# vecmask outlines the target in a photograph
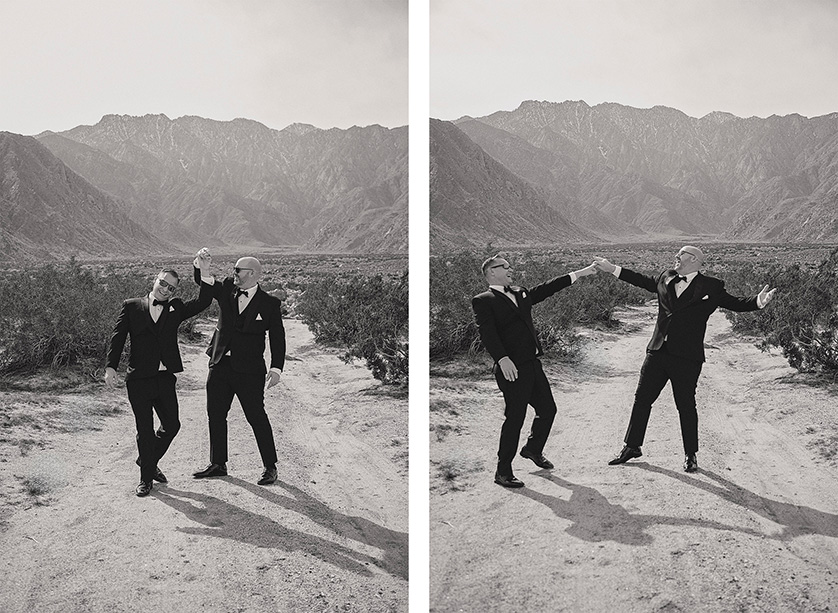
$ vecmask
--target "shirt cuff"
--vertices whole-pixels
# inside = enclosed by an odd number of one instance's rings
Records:
[[[756,299],[756,302],[759,309],[763,309],[765,307],[765,303],[761,300],[760,296],[758,295]]]
[[[280,375],[282,374],[282,370],[278,368],[272,367],[270,369],[271,374],[272,373],[277,373],[275,374]]]
[[[574,272],[570,272],[569,275],[571,283],[572,284],[576,282],[577,278],[575,271]]]
[[[615,277],[619,278],[620,274],[622,269],[620,265],[615,265],[615,269],[613,270],[611,274],[613,274]]]
[[[209,285],[214,285],[215,282],[214,275],[212,275],[207,277],[201,276],[201,281]]]

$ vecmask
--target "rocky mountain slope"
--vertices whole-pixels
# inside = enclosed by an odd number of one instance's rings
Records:
[[[47,259],[72,255],[103,256],[111,254],[142,254],[172,252],[174,247],[131,220],[118,203],[74,172],[34,138],[0,131],[0,259],[17,260]]]
[[[482,151],[544,195],[546,202],[559,214],[606,239],[700,236],[729,240],[838,242],[838,113],[810,119],[797,115],[742,119],[726,113],[712,113],[697,120],[669,107],[638,109],[613,103],[590,106],[581,101],[553,102],[526,101],[513,111],[502,111],[480,118],[465,117],[454,122]],[[432,185],[432,201],[449,198],[449,194],[435,192]]]
[[[560,240],[577,242],[596,239],[594,235],[583,230],[563,217],[541,192],[498,162],[472,141],[461,129],[449,122],[430,120],[430,193],[431,244],[435,248],[450,248],[491,243],[498,245],[521,243],[553,243]]]
[[[297,246],[324,251],[397,252],[407,250],[407,128],[389,129],[378,126],[323,130],[298,123],[278,132],[247,118],[224,122],[188,116],[173,120],[164,115],[128,116],[109,115],[93,126],[79,126],[63,133],[44,133],[37,137],[79,175],[123,202],[134,219],[140,219],[160,234],[189,248],[213,240],[228,245],[257,246]]]

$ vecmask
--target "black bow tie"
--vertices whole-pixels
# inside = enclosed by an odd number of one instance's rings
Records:
[[[168,304],[168,300],[161,301],[156,299],[153,299],[152,306],[156,306],[160,305],[164,306]]]
[[[245,297],[249,297],[248,290],[244,290],[238,289],[236,292],[236,298],[237,298],[242,295],[244,295]]]
[[[685,281],[688,279],[684,276],[675,275],[673,278],[674,283],[677,283],[681,281]]]
[[[505,293],[513,293],[512,289],[510,285],[507,285],[503,287]]]

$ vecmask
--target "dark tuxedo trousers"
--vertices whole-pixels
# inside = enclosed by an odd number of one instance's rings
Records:
[[[526,445],[528,449],[537,455],[542,453],[550,432],[557,410],[548,379],[543,370],[540,360],[535,359],[518,366],[518,378],[511,382],[506,380],[497,363],[494,367],[497,384],[503,395],[505,404],[505,419],[501,429],[498,457],[498,472],[507,475],[512,474],[511,464],[516,454],[521,431],[526,417],[528,404],[534,408],[535,416]]]
[[[172,373],[164,371],[151,377],[131,379],[126,381],[127,393],[132,410],[134,414],[137,432],[136,436],[139,456],[137,461],[141,469],[141,481],[149,482],[153,479],[158,462],[164,456],[173,440],[181,428],[176,390],[176,376]],[[158,429],[154,430],[153,412],[156,412],[160,423]]]
[[[686,455],[698,452],[698,418],[695,399],[697,384],[702,368],[703,362],[671,354],[665,342],[661,349],[647,352],[641,371],[628,428],[624,439],[626,444],[631,447],[639,448],[643,443],[653,403],[657,400],[668,380],[671,384],[674,398],[679,415],[684,451]]]

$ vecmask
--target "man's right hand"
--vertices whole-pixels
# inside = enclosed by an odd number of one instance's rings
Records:
[[[106,367],[105,371],[104,380],[106,387],[114,387],[116,383],[116,371],[110,367]]]
[[[604,272],[608,273],[612,273],[616,270],[616,266],[608,261],[607,259],[594,256],[594,263],[598,269]]]
[[[499,360],[498,364],[501,369],[502,373],[507,381],[514,382],[518,377],[518,372],[516,366],[508,356],[505,356]]]
[[[199,250],[196,255],[193,265],[198,268],[201,269],[202,273],[208,272],[211,264],[212,258],[207,248],[205,247]]]

